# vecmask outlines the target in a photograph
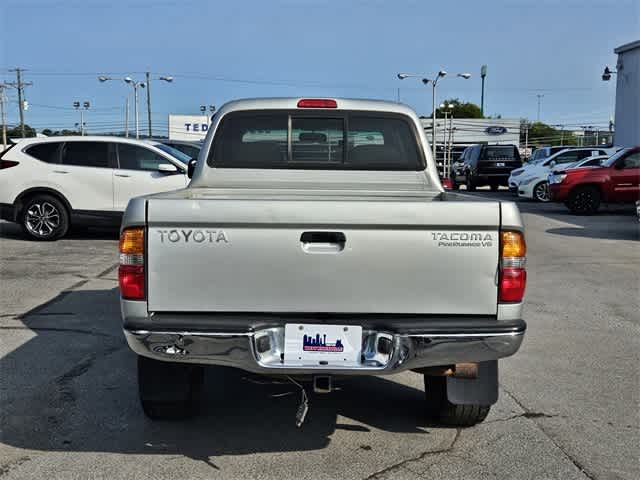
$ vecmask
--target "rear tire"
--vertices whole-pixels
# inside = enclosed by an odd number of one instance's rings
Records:
[[[476,190],[476,187],[470,174],[467,174],[466,177],[466,190],[472,192]]]
[[[466,427],[472,426],[483,421],[487,416],[491,407],[490,405],[479,405],[475,404],[465,405],[459,405],[449,402],[447,395],[447,378],[443,376],[430,376],[424,375],[426,411],[428,417],[437,423],[449,426]]]
[[[566,204],[572,213],[579,215],[586,215],[595,213],[599,208],[601,200],[601,194],[597,187],[591,186],[580,186],[572,190]]]
[[[451,189],[454,190],[459,190],[460,186],[460,184],[458,184],[455,177],[451,177]]]
[[[30,238],[34,240],[45,241],[51,241],[59,239],[66,234],[69,228],[69,214],[66,208],[60,200],[53,196],[44,194],[39,194],[28,198],[25,201],[19,217],[20,223],[25,234]]]
[[[494,192],[498,191],[499,188],[499,184],[491,184],[490,187],[491,191]]]
[[[178,363],[173,363],[154,360],[143,356],[138,356],[138,376],[139,396],[142,407],[146,416],[152,419],[182,419],[191,417],[197,413],[204,380],[204,370],[202,366]]]

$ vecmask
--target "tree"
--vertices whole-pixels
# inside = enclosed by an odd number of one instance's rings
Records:
[[[60,131],[55,131],[51,129],[47,128],[43,129],[41,133],[47,136],[72,136],[81,135],[81,132],[79,131],[64,129]]]
[[[453,113],[454,118],[483,118],[479,105],[469,102],[462,102],[457,98],[452,99],[447,99],[442,102],[446,106],[444,109],[438,108],[436,110],[436,116],[444,118],[444,111]],[[453,105],[453,108],[448,108],[448,105]]]
[[[7,138],[22,138],[22,131],[19,125],[14,127],[7,129]],[[25,137],[35,137],[36,133],[35,129],[34,129],[25,123]]]

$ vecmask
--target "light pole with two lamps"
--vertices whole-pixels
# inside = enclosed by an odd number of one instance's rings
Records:
[[[149,88],[150,76],[149,72],[146,73],[147,82],[137,81],[128,76],[123,78],[124,82],[132,86],[134,91],[134,111],[135,121],[136,139],[139,139],[139,121],[138,108],[139,104],[138,97],[138,87],[147,88],[147,100],[148,122],[148,129],[149,137],[152,137],[151,114],[151,100]],[[103,83],[110,80],[114,80],[114,78],[107,76],[99,76],[98,80]],[[157,78],[169,83],[173,82],[173,77],[169,76],[162,76]]]
[[[418,78],[422,77],[422,82],[426,85],[431,83],[432,87],[432,153],[434,161],[436,157],[436,88],[439,80],[447,75],[446,71],[442,70],[437,73],[434,79],[427,78],[421,74],[416,74],[400,73],[396,76],[401,80],[414,77]],[[472,78],[470,73],[459,73],[455,76],[466,79]]]
[[[136,139],[140,138],[139,137],[139,128],[138,105],[138,87],[145,87],[145,82],[135,82],[132,78],[127,76],[123,79],[125,83],[132,85],[134,92],[134,107]],[[103,83],[107,81],[115,80],[114,78],[107,76],[99,76],[98,80]],[[126,117],[128,118],[128,109],[127,107]],[[128,101],[127,106],[128,108]]]
[[[129,77],[124,78],[125,83],[131,85],[134,91],[134,111],[135,123],[136,139],[139,139],[139,121],[138,108],[139,104],[138,97],[138,87],[145,88],[146,85],[145,82],[136,81]]]
[[[80,108],[81,106],[81,102],[77,101],[73,101],[73,106],[75,109],[80,111],[80,128],[81,136],[85,136],[85,129],[84,112],[89,109],[90,105],[90,102],[86,101],[82,102],[82,107],[84,108]]]

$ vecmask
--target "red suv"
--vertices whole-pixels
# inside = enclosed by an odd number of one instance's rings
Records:
[[[577,168],[564,171],[554,171],[549,177],[549,187],[552,201],[563,202],[574,214],[591,214],[597,211],[601,202],[613,203],[617,202],[632,203],[640,200],[640,146],[621,150],[612,156],[599,168]]]

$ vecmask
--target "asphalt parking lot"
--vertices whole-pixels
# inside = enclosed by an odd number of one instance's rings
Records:
[[[487,478],[640,479],[638,448],[640,444],[640,304],[640,229],[632,208],[612,208],[590,217],[573,216],[561,205],[519,202],[527,228],[529,278],[525,319],[529,326],[523,347],[516,356],[501,362],[501,398],[483,425],[459,430],[427,424],[423,412],[421,377],[412,373],[342,382],[340,391],[312,398],[307,423],[299,431],[293,421],[300,393],[287,385],[260,385],[236,371],[212,368],[207,372],[206,402],[199,418],[178,422],[151,422],[145,418],[138,403],[134,357],[121,335],[116,276],[117,231],[81,231],[55,243],[26,242],[17,226],[0,222],[0,390],[1,394],[0,477],[4,479],[270,478],[289,479],[346,478],[350,479]],[[508,192],[476,192],[474,196],[512,199]]]

